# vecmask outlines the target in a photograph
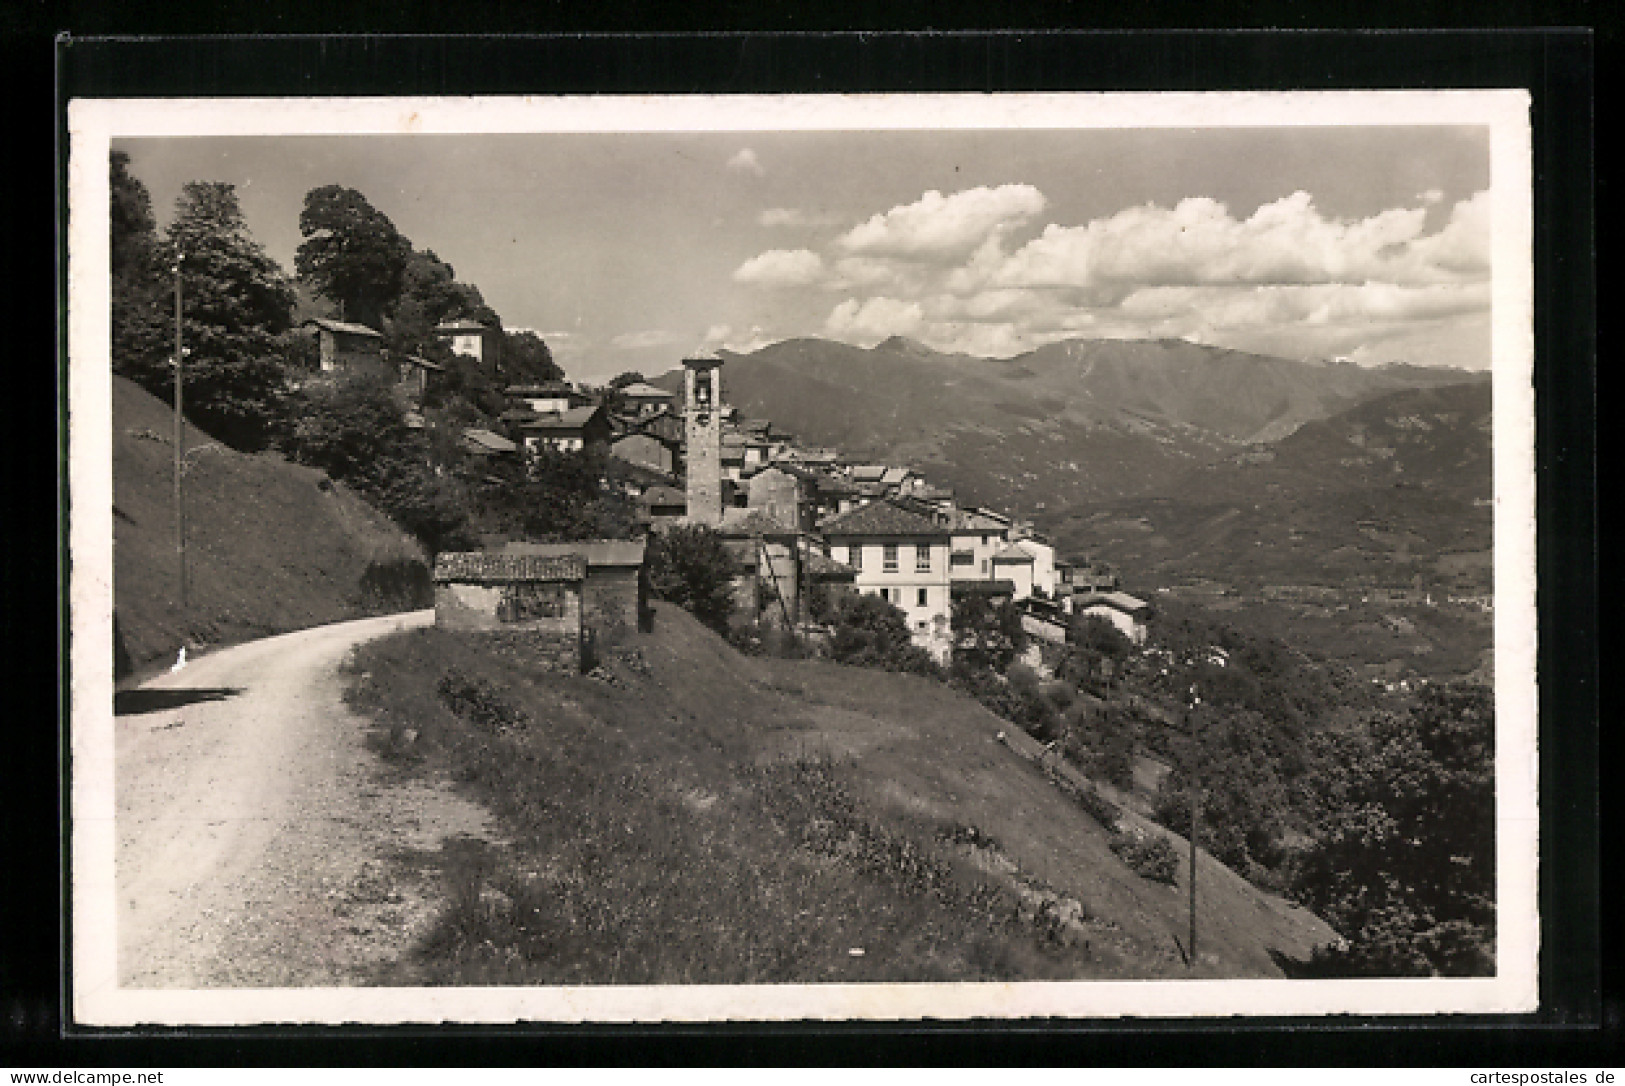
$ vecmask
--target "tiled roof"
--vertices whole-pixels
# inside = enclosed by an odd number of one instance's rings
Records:
[[[600,409],[596,404],[571,409],[557,414],[544,414],[520,423],[521,428],[527,430],[554,430],[579,429],[586,425]]]
[[[669,400],[674,397],[676,393],[641,382],[627,385],[619,390],[623,396],[634,398],[658,398]]]
[[[903,467],[887,467],[880,481],[888,485],[901,484],[911,473],[910,469]]]
[[[947,529],[937,526],[928,518],[904,509],[889,501],[876,501],[826,520],[820,526],[820,530],[827,536],[925,536],[938,537],[948,535]]]
[[[546,558],[575,556],[583,559],[588,567],[623,566],[642,566],[645,554],[645,544],[641,541],[611,540],[585,540],[554,543],[510,542],[503,549],[504,555]]]
[[[764,535],[769,536],[797,534],[796,529],[783,523],[763,508],[728,508],[723,510],[722,520],[718,528],[722,534],[736,536]]]
[[[1012,544],[993,556],[993,561],[998,561],[1032,564],[1035,559],[1031,553],[1017,545]]]
[[[515,443],[489,430],[477,428],[470,428],[463,431],[463,437],[470,442],[492,452],[514,452],[517,448]]]
[[[1107,606],[1130,614],[1150,608],[1148,603],[1125,593],[1115,592],[1080,594],[1074,596],[1074,606],[1079,609],[1099,605]]]
[[[587,561],[578,554],[548,555],[513,554],[484,552],[449,552],[438,555],[433,575],[436,582],[463,581],[503,583],[525,581],[554,582],[579,581],[586,577]]]
[[[855,466],[851,473],[853,480],[861,482],[877,482],[883,479],[888,470],[884,465],[867,464]]]
[[[978,511],[961,509],[955,511],[952,523],[955,530],[962,532],[996,532],[1008,530],[1008,523],[986,515]]]
[[[382,339],[381,333],[364,325],[325,318],[309,318],[303,322],[303,326],[313,325],[324,331],[362,336],[377,339]]]

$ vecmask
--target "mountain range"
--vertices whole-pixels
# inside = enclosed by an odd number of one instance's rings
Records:
[[[1243,448],[1279,441],[1304,427],[1386,393],[1487,379],[1465,371],[1411,366],[1372,368],[1296,361],[1172,340],[1066,340],[1004,360],[941,352],[896,336],[868,349],[812,338],[785,340],[750,353],[722,352],[724,396],[747,416],[768,418],[806,444],[835,446],[850,454],[914,466],[935,482],[953,487],[964,502],[995,505],[1023,515],[1050,514],[1164,489],[1194,468],[1222,460]],[[680,388],[681,375],[673,372],[656,383]]]

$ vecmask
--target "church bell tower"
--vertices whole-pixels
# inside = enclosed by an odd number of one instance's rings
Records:
[[[721,394],[720,371],[723,359],[708,351],[700,351],[685,360],[685,402],[687,523],[716,527],[721,523],[723,510],[721,460]]]

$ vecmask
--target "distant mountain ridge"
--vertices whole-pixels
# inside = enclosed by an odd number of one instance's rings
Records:
[[[832,445],[857,455],[917,466],[932,480],[954,486],[966,501],[992,503],[1024,514],[1155,491],[1196,466],[1221,459],[1243,446],[1280,440],[1304,426],[1389,392],[1488,379],[1466,371],[1406,366],[1367,369],[1349,364],[1319,365],[1173,340],[1065,340],[1005,360],[944,353],[900,336],[867,349],[815,338],[789,339],[749,353],[721,352],[727,364],[723,374],[724,397],[748,416],[767,417],[809,444]],[[668,374],[657,383],[680,388],[680,374]]]

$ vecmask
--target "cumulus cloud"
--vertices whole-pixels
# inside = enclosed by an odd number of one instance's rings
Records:
[[[758,217],[759,225],[766,227],[812,227],[833,225],[841,221],[840,217],[831,212],[821,211],[813,211],[797,208],[774,207],[763,210]]]
[[[995,188],[979,187],[944,196],[936,190],[927,191],[919,200],[875,215],[843,235],[836,244],[848,253],[922,260],[965,257],[993,236],[1002,234],[1040,214],[1047,204],[1040,190],[1026,184],[1009,184]]]
[[[703,346],[713,349],[722,348],[739,353],[750,353],[779,341],[782,337],[771,336],[761,325],[754,325],[746,330],[736,329],[727,324],[717,324],[711,326],[704,337]]]
[[[621,349],[641,349],[668,346],[678,342],[683,338],[677,333],[664,330],[644,330],[617,335],[610,342],[613,347]]]
[[[924,322],[924,312],[919,303],[901,301],[885,296],[874,296],[862,302],[855,298],[850,298],[837,305],[826,320],[826,330],[837,337],[869,345],[894,335],[911,335],[917,333]]]
[[[739,150],[726,163],[727,168],[752,173],[761,177],[765,172],[755,152],[747,147]]]
[[[736,282],[749,285],[775,287],[804,286],[818,281],[824,275],[824,261],[817,253],[806,249],[788,250],[777,249],[764,252],[744,262],[733,272],[732,277]]]

